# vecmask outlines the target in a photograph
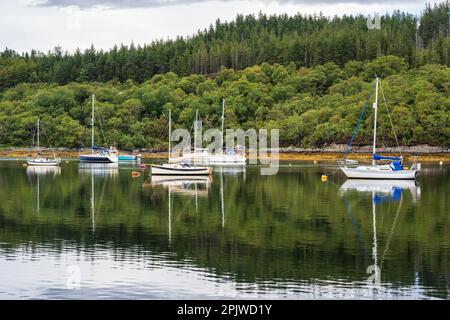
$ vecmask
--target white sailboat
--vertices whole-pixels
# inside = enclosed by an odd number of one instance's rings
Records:
[[[378,99],[379,78],[376,76],[376,89],[375,102],[373,103],[374,113],[374,129],[373,144],[372,165],[358,165],[356,161],[346,159],[340,163],[342,172],[349,178],[364,179],[393,179],[397,180],[402,179],[415,179],[418,171],[420,168],[420,164],[413,164],[409,170],[403,167],[403,157],[381,156],[376,153],[376,143],[377,121]],[[393,161],[389,164],[377,164],[377,161],[385,161],[387,160]]]
[[[193,151],[183,155],[178,158],[172,158],[171,161],[175,163],[184,161],[187,162],[193,162],[198,164],[215,165],[246,165],[246,160],[245,147],[241,146],[238,146],[234,148],[223,148],[224,136],[224,128],[225,98],[222,102],[221,131],[222,149],[213,153],[209,150],[198,146],[197,136],[198,128],[197,126],[198,122],[198,111],[196,111],[196,115],[194,127],[194,146]]]
[[[118,151],[114,148],[109,149],[100,147],[96,147],[94,143],[95,123],[95,93],[92,96],[92,107],[91,130],[91,154],[80,154],[79,158],[81,162],[98,163],[118,163]]]
[[[39,156],[40,146],[40,120],[38,117],[37,124],[37,150],[38,156],[27,160],[27,164],[30,166],[59,166],[61,159],[55,157],[51,158]]]
[[[212,168],[207,166],[203,167],[204,166],[192,166],[186,161],[182,161],[178,163],[170,163],[171,155],[171,112],[169,109],[169,163],[160,165],[151,165],[151,175],[168,175],[172,176],[177,175],[183,176],[200,175],[212,175]]]

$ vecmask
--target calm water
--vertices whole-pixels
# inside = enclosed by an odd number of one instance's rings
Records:
[[[258,167],[249,166],[243,171],[228,169],[214,174],[211,179],[184,181],[165,179],[150,179],[147,175],[131,178],[132,164],[106,168],[80,167],[78,162],[64,163],[60,170],[27,169],[18,161],[0,161],[0,298],[144,298],[149,299],[202,298],[356,298],[360,299],[407,298],[421,299],[450,298],[450,167],[424,165],[422,174],[416,183],[407,181],[385,184],[348,181],[338,174],[325,183],[320,180],[321,173],[332,172],[335,168],[302,164],[284,165],[276,176],[260,176]]]

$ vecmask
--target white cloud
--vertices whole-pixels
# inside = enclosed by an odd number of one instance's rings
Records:
[[[391,12],[397,9],[418,15],[424,9],[424,3],[419,1],[403,1],[389,2],[385,0],[378,3],[371,0],[371,4],[354,2],[350,3],[328,0],[321,0],[326,4],[318,5],[309,0],[305,1],[282,1],[251,0],[247,1],[173,0],[178,5],[144,7],[128,7],[124,4],[131,1],[121,1],[122,6],[111,9],[100,7],[91,7],[83,9],[73,4],[111,2],[110,0],[62,1],[71,6],[53,6],[43,5],[42,0],[26,0],[12,1],[0,0],[0,9],[2,16],[0,23],[0,49],[7,47],[19,51],[28,51],[34,48],[43,51],[51,50],[57,45],[72,52],[78,47],[82,49],[94,44],[96,48],[110,49],[114,44],[128,44],[132,41],[136,44],[145,44],[157,39],[174,38],[178,35],[187,36],[194,34],[197,30],[206,28],[219,18],[223,21],[234,19],[237,14],[256,14],[260,11],[268,14],[283,13],[294,14],[298,12],[308,14],[321,12],[327,16],[362,13],[367,14]],[[168,0],[157,0],[162,3]]]

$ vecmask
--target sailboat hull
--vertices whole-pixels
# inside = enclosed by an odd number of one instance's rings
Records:
[[[35,159],[31,160],[28,160],[27,163],[30,166],[59,166],[60,162],[59,160],[46,160]]]
[[[417,174],[417,170],[400,170],[396,171],[387,169],[388,170],[378,167],[363,166],[365,167],[348,168],[344,167],[341,168],[342,172],[346,175],[347,178],[354,179],[388,179],[401,180],[406,179],[410,180],[415,179]]]
[[[246,165],[246,157],[242,155],[236,154],[220,154],[200,153],[196,153],[192,153],[186,154],[181,157],[177,158],[171,158],[168,163],[177,163],[185,161],[192,162],[196,164],[213,165]]]
[[[91,154],[89,155],[80,155],[80,157],[79,158],[81,162],[98,163],[114,163],[118,162],[118,157],[114,155],[101,155]]]
[[[204,175],[211,175],[213,170],[209,167],[183,167],[176,165],[170,165],[166,164],[161,166],[157,165],[151,165],[151,175],[168,175],[173,176],[177,175],[181,176]]]

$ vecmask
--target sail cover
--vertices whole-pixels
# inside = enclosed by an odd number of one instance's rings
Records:
[[[385,156],[377,155],[379,154],[374,153],[373,156],[373,160],[388,160],[397,161],[401,161],[402,159],[401,157]]]
[[[103,147],[93,146],[92,149],[94,150],[107,152],[110,150],[108,149]]]

